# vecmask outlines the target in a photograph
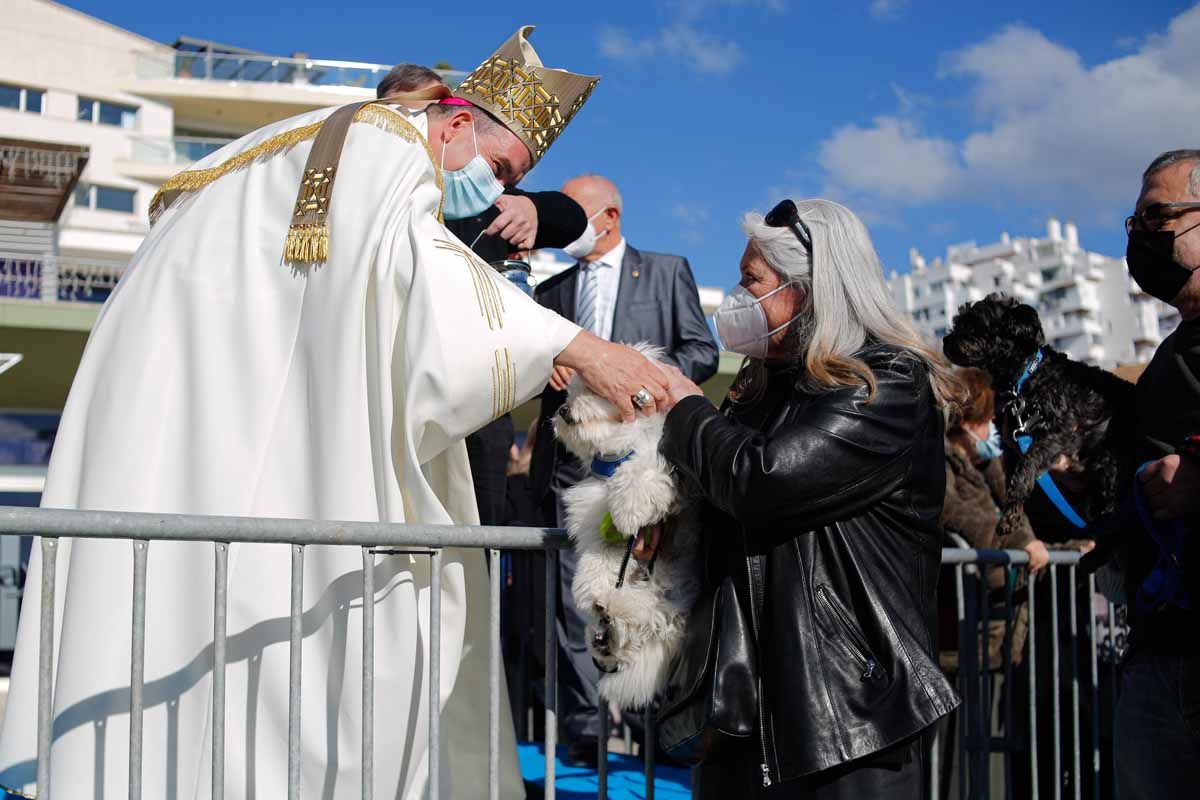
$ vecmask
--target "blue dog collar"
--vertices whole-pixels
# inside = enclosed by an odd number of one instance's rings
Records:
[[[1026,365],[1021,375],[1016,382],[1013,393],[1014,396],[1019,396],[1025,383],[1032,377],[1043,363],[1045,356],[1045,352],[1044,348],[1039,348],[1035,355]]]
[[[636,452],[630,450],[627,454],[613,458],[606,458],[602,455],[594,458],[591,464],[591,470],[592,474],[607,480],[612,477],[620,466],[630,459]]]

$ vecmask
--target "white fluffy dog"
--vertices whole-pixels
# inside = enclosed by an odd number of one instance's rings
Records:
[[[623,423],[617,407],[589,391],[577,376],[568,387],[568,398],[555,419],[555,434],[585,464],[591,464],[590,476],[564,493],[568,530],[579,555],[572,588],[576,607],[593,617],[587,628],[588,648],[601,671],[600,695],[624,708],[644,708],[663,687],[684,634],[685,620],[700,589],[698,535],[695,515],[689,512],[668,463],[657,453],[666,413],[649,416],[639,413],[635,422]],[[647,565],[630,556],[632,538],[644,527],[667,522],[671,533],[670,543]],[[652,360],[662,354],[658,348],[640,344],[637,349]]]

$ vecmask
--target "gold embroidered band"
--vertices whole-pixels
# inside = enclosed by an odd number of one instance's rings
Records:
[[[494,364],[492,368],[493,390],[493,411],[492,418],[496,419],[510,412],[515,407],[516,387],[516,369],[508,348],[501,348],[494,351]]]
[[[435,246],[439,249],[454,253],[464,260],[471,276],[479,311],[491,330],[503,329],[503,315],[505,311],[502,294],[497,283],[499,279],[495,271],[462,245],[445,240],[435,239]]]

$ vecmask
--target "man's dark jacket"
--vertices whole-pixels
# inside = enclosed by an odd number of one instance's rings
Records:
[[[762,399],[725,415],[700,396],[685,398],[667,416],[660,452],[706,498],[703,539],[710,550],[708,564],[724,565],[746,595],[750,579],[762,586],[763,606],[757,620],[766,740],[752,744],[756,762],[764,759],[775,782],[806,775],[870,755],[907,740],[956,707],[959,701],[937,664],[934,639],[945,473],[942,415],[936,405],[925,365],[893,348],[878,345],[860,353],[878,382],[873,399],[862,386],[810,394],[797,384],[798,368],[773,370]]]
[[[503,525],[506,506],[506,471],[510,448],[514,441],[514,427],[510,416],[506,415],[467,437],[466,442],[481,524]],[[507,189],[506,194],[528,197],[534,204],[539,218],[535,248],[563,247],[581,236],[587,224],[585,212],[574,200],[557,191],[526,193],[518,189]],[[501,212],[493,206],[479,216],[458,220],[446,220],[446,227],[466,245],[470,245],[476,238]],[[515,247],[499,236],[483,236],[474,245],[474,252],[489,263],[506,258]]]
[[[545,248],[562,248],[579,238],[586,228],[587,219],[582,207],[568,196],[558,191],[527,192],[514,188],[504,190],[507,195],[526,197],[534,203],[538,220],[534,249]],[[500,212],[494,205],[478,216],[457,220],[446,220],[446,227],[466,245],[470,245],[482,231],[496,219]],[[506,258],[517,248],[498,235],[480,237],[472,250],[488,263]]]
[[[676,366],[695,383],[700,384],[716,373],[719,359],[718,350],[699,301],[698,291],[687,260],[679,256],[640,251],[627,244],[621,268],[611,336],[613,342],[631,344],[646,342],[662,347],[666,353],[664,360]],[[543,392],[531,470],[532,489],[536,501],[543,503],[557,473],[562,485],[570,485],[583,477],[583,471],[577,460],[555,442],[552,427],[553,416],[565,399],[565,393],[548,388]],[[577,265],[548,280],[534,291],[539,303],[570,320],[575,320],[579,269]]]
[[[1174,453],[1185,437],[1200,434],[1200,320],[1183,321],[1163,342],[1138,380],[1135,393],[1136,411],[1133,435],[1122,458],[1120,486],[1125,493],[1131,492],[1139,465]],[[1184,520],[1193,534],[1186,538],[1183,557],[1185,584],[1193,599],[1192,611],[1169,607],[1150,614],[1139,614],[1133,606],[1130,610],[1131,647],[1134,651],[1178,655],[1200,656],[1200,640],[1194,635],[1180,635],[1184,631],[1200,631],[1200,614],[1193,603],[1200,597],[1200,547],[1194,534],[1198,520],[1194,515]],[[1127,596],[1132,599],[1154,565],[1159,551],[1149,534],[1135,526],[1124,532],[1119,547],[1120,559],[1125,575]]]

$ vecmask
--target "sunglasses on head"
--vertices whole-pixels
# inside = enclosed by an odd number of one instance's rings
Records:
[[[769,227],[777,228],[789,227],[812,257],[812,239],[810,230],[800,217],[796,204],[790,199],[784,199],[768,212],[764,218],[764,223]]]

